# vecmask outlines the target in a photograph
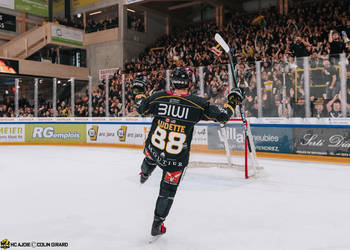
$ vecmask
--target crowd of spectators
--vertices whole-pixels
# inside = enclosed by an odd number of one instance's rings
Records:
[[[118,27],[118,23],[119,21],[118,17],[111,17],[104,20],[97,21],[92,18],[88,18],[86,25],[85,30],[86,33],[90,33],[105,30],[114,28]],[[53,23],[59,24],[79,29],[84,29],[83,19],[76,16],[74,16],[69,20],[66,18],[55,17],[53,21]]]
[[[258,116],[258,102],[257,89],[256,62],[261,61],[262,105],[263,116],[270,117],[305,117],[304,66],[302,57],[307,57],[312,70],[309,72],[311,88],[310,92],[311,112],[313,117],[340,117],[341,99],[339,65],[340,58],[339,53],[346,53],[346,59],[350,57],[350,45],[343,31],[348,34],[350,21],[347,16],[350,11],[350,2],[342,0],[311,2],[289,8],[289,12],[287,16],[282,15],[274,8],[251,14],[234,13],[226,17],[227,23],[221,29],[213,22],[201,23],[175,29],[170,35],[159,38],[151,48],[147,49],[138,57],[125,62],[124,72],[126,81],[125,98],[125,115],[130,116],[136,115],[131,90],[132,80],[138,72],[142,72],[148,77],[147,94],[165,88],[166,82],[166,69],[171,70],[178,66],[186,65],[193,70],[192,82],[190,88],[191,93],[200,94],[199,84],[200,80],[198,67],[203,66],[204,97],[212,103],[223,104],[229,90],[228,57],[224,54],[217,56],[209,50],[217,45],[214,39],[215,33],[219,32],[234,50],[238,82],[246,91],[245,105],[247,116]],[[109,81],[109,105],[108,109],[110,116],[122,116],[122,86],[121,77],[116,75]],[[93,116],[106,116],[105,83],[101,82],[93,91]],[[88,112],[87,101],[87,93],[83,93],[77,99],[74,116],[87,116]],[[66,102],[62,101],[57,104],[59,115],[66,116],[72,115],[69,106]],[[128,15],[128,25],[135,26],[137,22]],[[347,85],[347,100],[350,101],[350,81]],[[48,105],[42,114],[53,115]]]
[[[140,32],[145,32],[145,28],[144,17],[142,14],[136,12],[132,12],[128,11],[127,18],[127,25],[128,29],[129,29]]]
[[[227,91],[224,78],[228,71],[226,66],[228,59],[226,55],[217,56],[209,50],[217,45],[213,36],[218,32],[227,40],[237,59],[236,69],[239,83],[247,89],[246,110],[248,116],[257,116],[258,108],[258,100],[256,86],[256,76],[255,61],[261,61],[262,94],[262,106],[263,116],[300,117],[305,117],[304,68],[302,57],[309,57],[310,68],[314,69],[310,72],[311,94],[311,112],[315,113],[315,103],[323,102],[324,110],[329,111],[324,116],[329,116],[334,109],[333,98],[338,103],[340,96],[339,54],[345,52],[348,60],[350,45],[347,38],[344,34],[349,34],[349,25],[348,14],[350,10],[349,1],[339,0],[333,1],[321,1],[305,3],[290,8],[287,16],[280,15],[274,7],[259,13],[249,14],[233,13],[227,24],[220,28],[213,22],[208,22],[175,29],[170,36],[163,36],[153,45],[153,49],[147,49],[137,58],[133,58],[125,63],[125,72],[150,72],[174,68],[181,65],[185,65],[194,68],[204,65],[205,83],[205,91],[204,95],[207,99],[218,103],[223,101]]]
[[[83,25],[83,21],[82,18],[78,18],[77,16],[73,16],[70,20],[66,18],[56,17],[54,18],[53,23],[64,25],[66,26],[75,28],[80,29],[84,29]]]
[[[88,20],[86,25],[85,30],[86,33],[90,33],[100,31],[114,28],[118,27],[118,17],[113,17],[115,18],[109,18],[105,20],[102,20],[98,22],[94,21],[96,20],[90,19]]]

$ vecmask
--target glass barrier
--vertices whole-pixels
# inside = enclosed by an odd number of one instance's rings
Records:
[[[152,71],[147,74],[147,83],[145,91],[146,96],[149,96],[158,91],[166,90],[168,86],[167,79],[167,75],[171,74],[170,70],[167,72],[163,70],[164,71]],[[124,94],[125,104],[125,115],[130,117],[135,116],[140,116],[137,112],[136,110],[135,103],[133,99],[132,91],[131,90],[133,82],[136,76],[136,73],[130,73],[125,75],[125,90]]]
[[[73,79],[57,79],[57,88],[56,109],[56,116],[59,117],[69,117],[73,116],[72,109],[72,98],[72,86],[75,82],[71,80]]]
[[[350,69],[349,62],[345,54],[320,57],[313,53],[310,57],[298,58],[288,57],[277,60],[250,62],[239,61],[235,68],[236,77],[239,87],[244,88],[246,97],[243,103],[244,110],[246,117],[314,117],[318,118],[327,117],[333,118],[349,116],[350,104],[350,74],[346,72]],[[23,117],[27,116],[50,117],[54,116],[63,117],[75,116],[80,117],[103,117],[140,116],[136,111],[134,100],[131,89],[137,73],[107,75],[108,81],[89,78],[89,81],[82,81],[71,79],[59,79],[26,77],[16,78],[0,75],[0,117],[16,116]],[[191,82],[189,88],[190,94],[201,96],[211,103],[221,107],[226,103],[229,91],[234,85],[231,78],[232,74],[229,64],[213,65],[191,68]],[[142,72],[147,76],[146,95],[149,96],[159,90],[172,90],[171,81],[172,70]],[[240,117],[238,109],[233,116]]]
[[[74,103],[75,101],[74,110],[74,116],[77,117],[88,117],[89,115],[89,86],[88,81],[75,80]]]
[[[109,101],[108,102],[109,112],[109,116],[112,117],[118,117],[123,116],[123,100],[122,96],[123,80],[122,75],[118,74],[115,74],[109,83],[109,90],[108,97]]]
[[[236,76],[237,79],[239,84],[239,87],[244,88],[244,92],[246,97],[244,101],[243,100],[243,105],[246,117],[258,117],[258,98],[257,83],[257,79],[256,74],[257,66],[255,63],[251,63],[245,67],[242,67],[242,65],[238,66],[238,70]],[[237,117],[240,117],[240,114],[236,114]],[[229,70],[229,74],[231,74],[231,70]]]
[[[106,79],[106,78],[101,80],[97,79],[93,79],[92,96],[92,117],[105,117],[106,115],[105,111],[106,112],[105,108],[106,106],[106,84],[108,83],[109,85],[109,81],[107,83]],[[108,77],[107,79],[109,79],[109,75]]]
[[[258,68],[256,77],[257,81],[258,95],[257,106],[261,113],[260,117],[340,117],[345,116],[348,111],[347,102],[347,95],[346,78],[347,80],[346,66],[348,63],[344,55],[332,55],[323,58],[313,53],[310,57],[298,58],[289,57],[281,60],[273,61],[264,61],[256,63]],[[247,95],[245,106],[252,116],[257,116],[251,108],[252,104],[252,99],[248,93]]]
[[[18,91],[19,95],[18,104],[18,117],[33,117],[34,115],[34,95],[35,81],[39,81],[38,80],[31,77],[23,77],[19,79],[19,87]]]
[[[15,115],[15,94],[16,90],[15,85],[15,79],[7,76],[2,76],[1,74],[0,79],[0,117],[14,117]]]
[[[192,75],[191,76],[191,82],[189,90],[192,95],[202,96],[203,98],[204,94],[204,91],[201,91],[201,83],[200,72],[199,68],[193,68],[195,67],[191,68]]]
[[[216,105],[222,108],[226,102],[226,98],[228,94],[229,88],[228,73],[228,69],[227,65],[223,65],[213,66],[212,65],[203,67],[204,96],[202,96],[211,103]]]
[[[37,110],[38,117],[52,117],[54,116],[53,103],[53,79],[49,78],[44,78],[42,79],[38,79],[38,84],[39,82],[38,89],[38,112]]]
[[[138,116],[138,112],[137,114],[136,109],[137,108],[133,109],[134,103],[132,92],[132,88],[133,82],[136,76],[136,73],[130,73],[126,75],[125,74],[124,88],[123,97],[124,95],[123,101],[124,99],[123,106],[124,107],[123,109],[124,115],[122,112],[122,116]],[[150,85],[147,85],[146,89],[146,93],[147,97],[150,91],[149,90]]]
[[[319,75],[322,81],[321,86],[322,97],[313,100],[314,104],[313,111],[314,115],[313,116],[317,117],[321,114],[324,117],[338,118],[343,116],[342,111],[342,100],[340,92],[341,90],[341,68],[342,64],[340,55],[330,55],[329,58],[323,59],[323,66]],[[318,85],[316,81],[309,87],[313,88]],[[321,113],[320,109],[324,109]]]

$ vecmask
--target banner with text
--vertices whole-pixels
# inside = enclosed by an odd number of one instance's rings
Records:
[[[350,129],[340,128],[293,128],[294,138],[294,142],[293,144],[294,152],[292,153],[301,154],[322,155],[350,157]]]
[[[272,127],[251,127],[253,137],[255,146],[257,152],[262,152],[285,153],[292,153],[293,137],[292,128],[276,127],[270,128]]]
[[[251,130],[255,146],[257,152],[289,153],[292,153],[292,148],[293,136],[291,128],[275,128],[271,129],[271,127],[252,127]],[[244,151],[245,142],[245,138],[243,129],[241,124],[227,124],[224,131],[220,126],[208,126],[208,149],[224,149],[224,140],[223,134],[225,130],[228,139],[228,143],[231,150],[240,151]]]
[[[110,78],[112,78],[114,74],[119,74],[119,68],[113,68],[109,69],[103,69],[99,70],[99,80],[107,79],[106,78],[107,74],[109,77]]]
[[[45,17],[48,17],[49,12],[48,9],[48,0],[15,0],[15,5],[14,3],[15,10],[32,14]]]
[[[86,124],[25,124],[25,142],[42,142],[57,143],[61,142],[66,143],[86,143]]]
[[[55,42],[63,43],[73,45],[83,46],[83,31],[78,30],[74,29],[71,29],[61,25],[51,25],[51,40]]]
[[[73,8],[77,8],[90,4],[95,3],[100,1],[102,0],[72,0],[72,8],[75,9]]]
[[[214,125],[208,126],[208,148],[211,149],[224,149],[224,133],[225,133],[228,139],[228,143],[231,150],[240,151],[244,151],[245,141],[244,136],[243,129],[241,124],[227,124],[226,128],[221,128],[218,123],[218,125]]]
[[[122,144],[143,145],[146,137],[145,134],[147,131],[143,125],[127,125],[105,124],[87,124],[87,143],[105,143]]]
[[[2,125],[1,123],[0,128],[0,142],[24,142],[25,140],[25,125],[23,124],[17,124],[19,125],[14,124]]]

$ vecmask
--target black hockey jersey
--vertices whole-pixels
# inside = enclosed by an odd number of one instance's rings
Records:
[[[161,91],[147,98],[143,98],[136,101],[137,110],[140,114],[145,115],[152,114],[154,117],[148,137],[146,141],[144,151],[145,155],[153,160],[158,166],[167,171],[175,171],[180,170],[187,166],[188,162],[192,137],[195,124],[201,120],[213,120],[219,122],[224,122],[228,121],[234,111],[231,106],[221,109],[216,106],[211,104],[203,98],[191,95],[177,95],[168,91]]]

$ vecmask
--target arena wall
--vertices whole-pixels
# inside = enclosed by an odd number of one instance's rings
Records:
[[[4,146],[13,145],[51,145],[74,146],[113,147],[122,147],[142,149],[151,125],[151,118],[132,118],[126,117],[122,118],[2,118],[0,122],[0,145]],[[336,120],[324,119],[293,119],[265,118],[263,119],[250,119],[250,125],[258,157],[264,157],[332,162],[337,163],[350,163],[350,119],[340,119]],[[191,148],[191,152],[224,154],[223,142],[218,123],[208,122],[200,122],[195,128]],[[230,122],[225,126],[232,152],[241,152],[244,148],[244,139],[242,125],[236,122]]]

